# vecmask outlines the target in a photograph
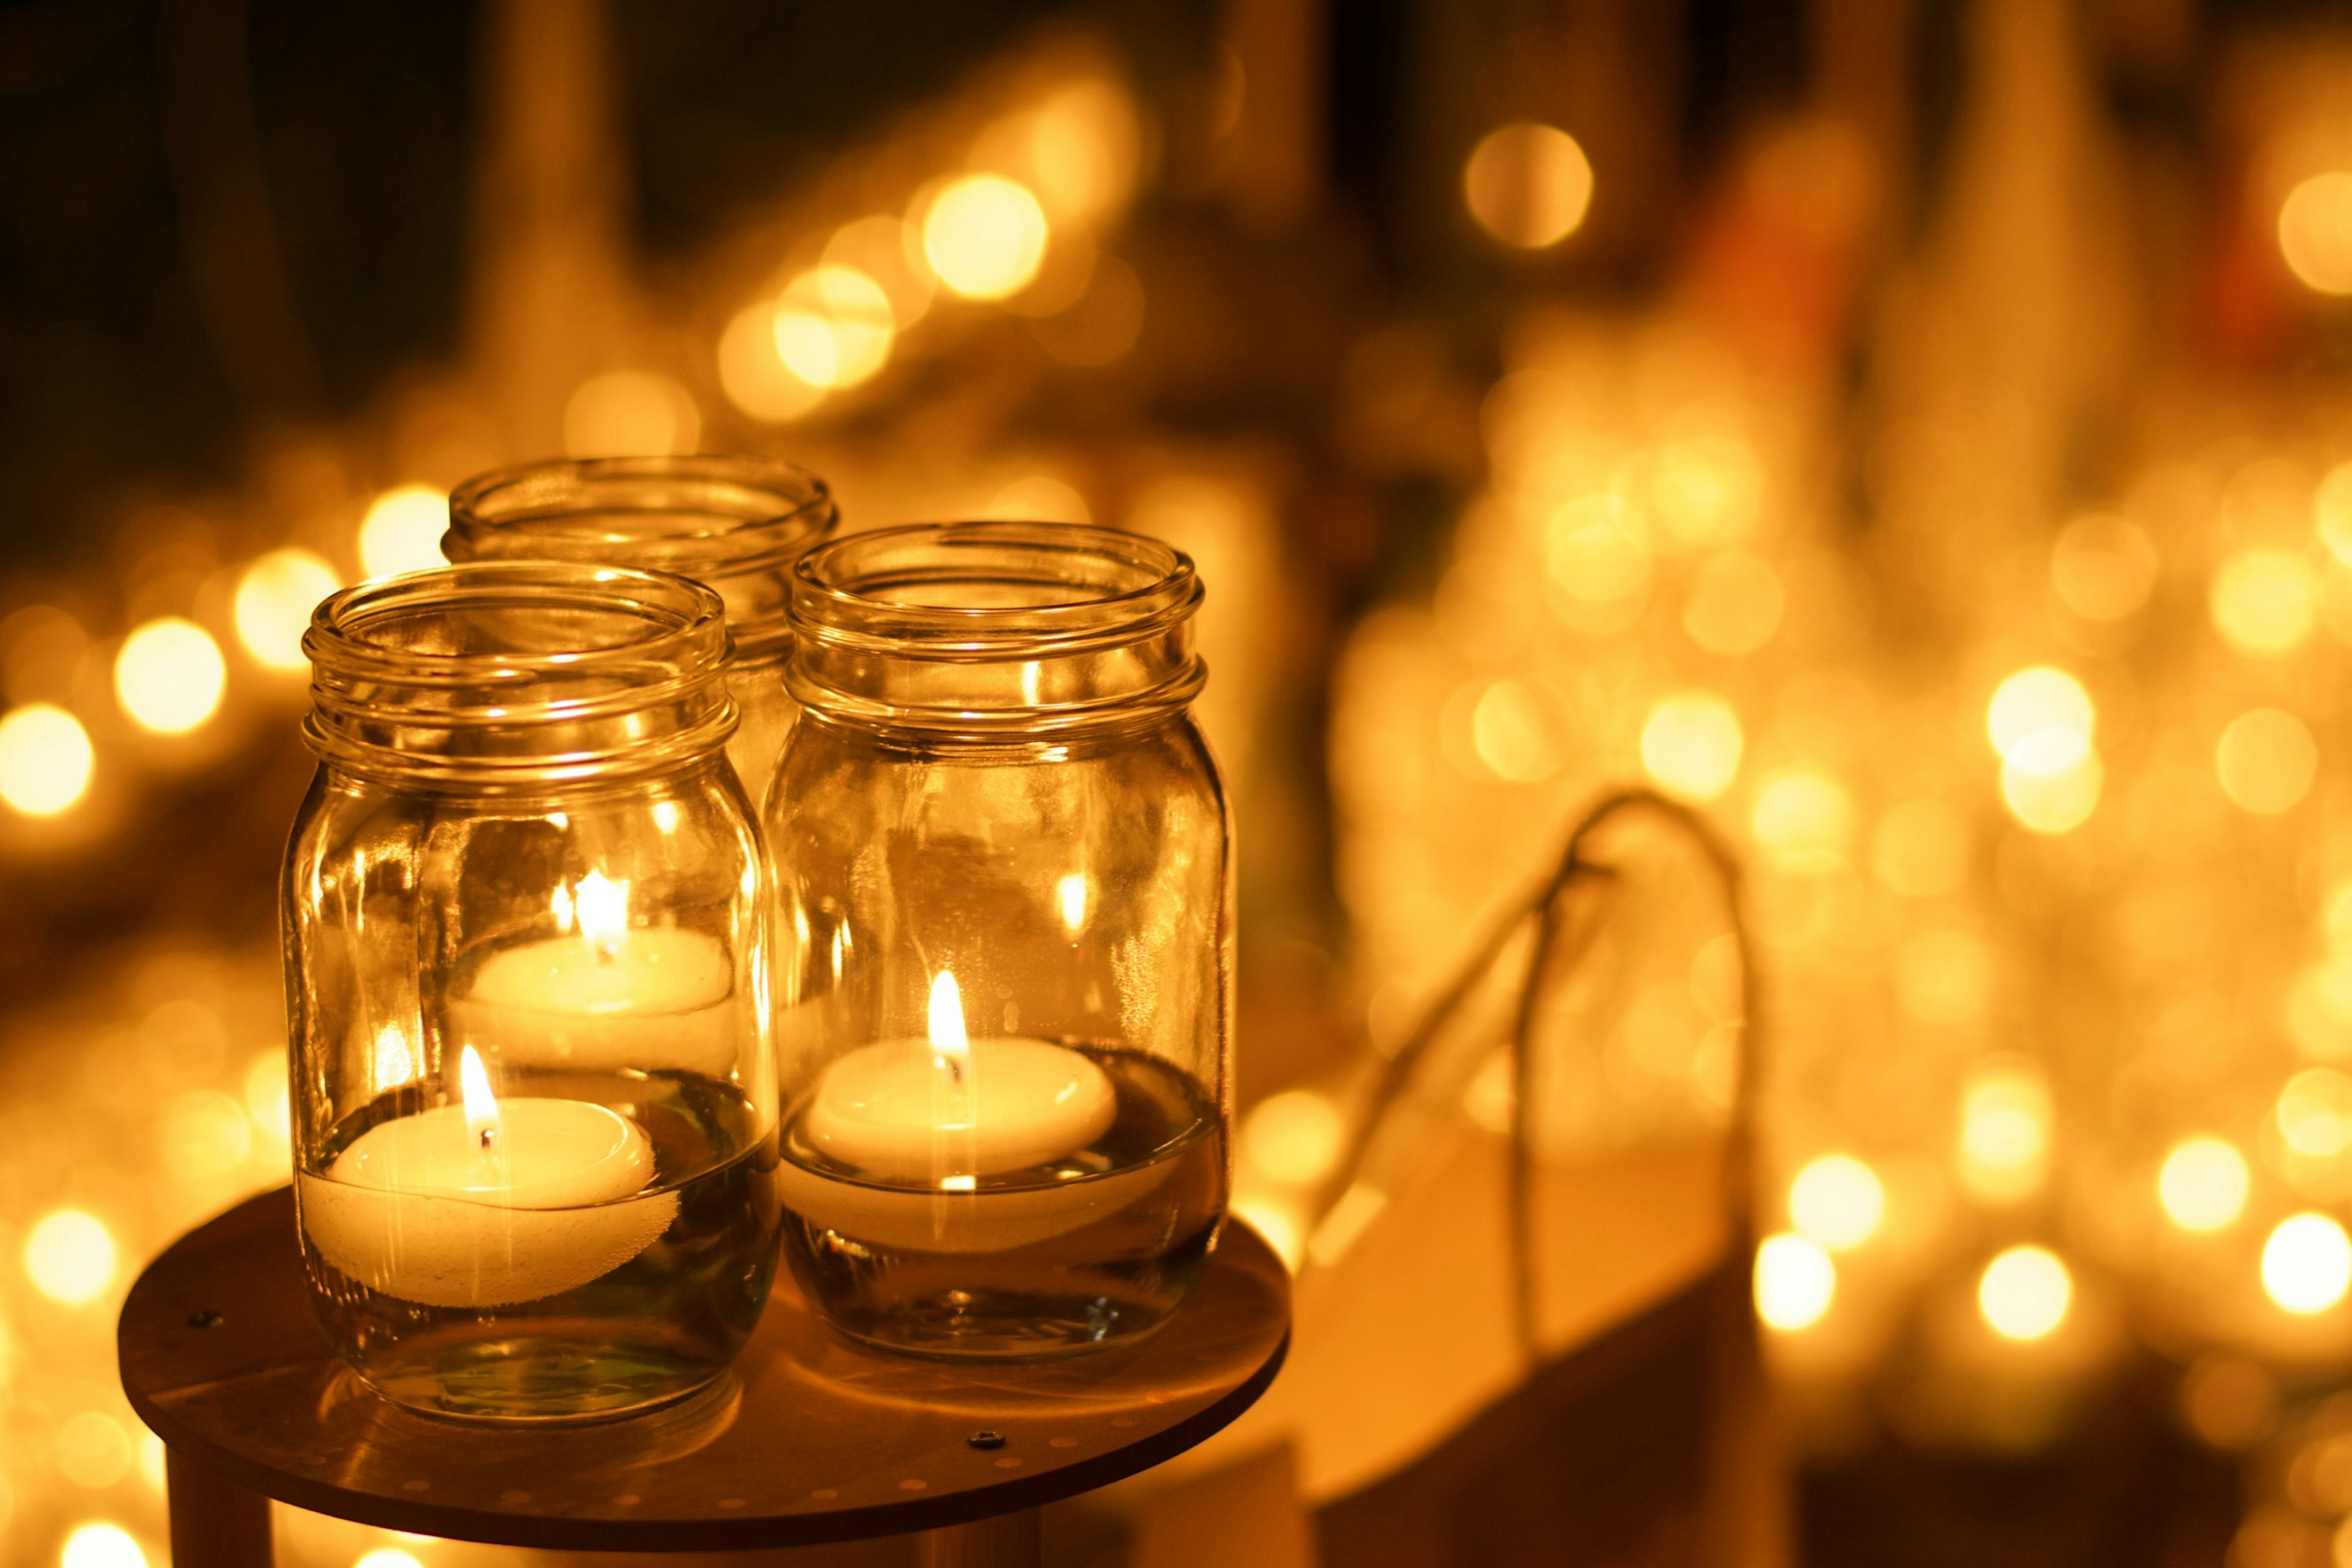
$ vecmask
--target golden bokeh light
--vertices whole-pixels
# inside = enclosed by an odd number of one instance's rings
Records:
[[[2085,737],[2065,731],[2046,729],[2026,738],[2003,756],[2000,784],[2003,803],[2019,824],[2040,835],[2063,835],[2083,825],[2095,810],[2104,788],[2105,768]]]
[[[2322,917],[2323,931],[2329,947],[2339,962],[2352,965],[2352,877],[2339,878],[2328,889]]]
[[[1993,750],[2006,761],[2022,748],[2035,747],[2035,770],[2063,773],[2074,764],[2062,747],[2035,738],[2055,733],[2087,742],[2095,731],[2096,709],[2085,688],[2072,674],[2054,667],[2042,666],[2017,671],[2000,683],[1988,704],[1986,728]]]
[[[2315,489],[2312,505],[2314,531],[2338,563],[2352,566],[2352,460],[2335,465],[2322,478]]]
[[[1727,701],[1709,691],[1689,690],[1670,695],[1654,706],[1642,730],[1640,747],[1644,771],[1663,791],[1702,803],[1718,797],[1738,776],[1745,740],[1738,716]]]
[[[1330,1173],[1342,1151],[1346,1131],[1344,1121],[1328,1097],[1314,1090],[1297,1089],[1273,1094],[1252,1109],[1242,1126],[1243,1146],[1254,1168],[1276,1181],[1296,1184],[1316,1182]]]
[[[72,713],[51,703],[30,703],[0,716],[0,799],[20,816],[49,817],[68,810],[86,795],[95,771],[95,753],[86,729]]]
[[[1478,760],[1496,777],[1514,783],[1537,783],[1556,773],[1566,760],[1568,746],[1565,721],[1558,700],[1538,683],[1515,679],[1490,683],[1477,699],[1471,714],[1472,739]]]
[[[446,496],[425,485],[410,483],[382,493],[373,502],[360,525],[359,548],[363,572],[370,579],[437,567],[445,563],[439,543],[449,524]]]
[[[2296,552],[2264,547],[2242,551],[2230,558],[2217,570],[2210,595],[2210,609],[2214,626],[2231,648],[2248,657],[2271,658],[2290,652],[2310,637],[2319,609],[2319,584],[2306,562]]]
[[[2297,1315],[2315,1315],[2339,1303],[2352,1286],[2352,1239],[2334,1217],[2314,1211],[2305,1211],[2281,1221],[2267,1237],[2261,1256],[2261,1277],[2265,1294],[2283,1310]]]
[[[855,268],[828,264],[798,276],[786,289],[771,323],[775,351],[788,371],[811,385],[826,389],[847,388],[871,379],[888,361],[896,332],[889,296],[873,278]]]
[[[875,213],[841,226],[827,242],[819,265],[850,268],[871,279],[886,294],[893,329],[903,332],[928,313],[939,282],[920,255],[919,235],[897,216]]]
[[[217,712],[226,691],[227,668],[217,643],[202,626],[182,617],[167,616],[146,622],[127,636],[118,651],[111,674],[118,702],[137,725],[156,734],[185,734],[203,726]]]
[[[2071,1307],[2074,1286],[2065,1263],[2054,1253],[2040,1246],[2021,1245],[2007,1248],[1989,1262],[1979,1279],[1977,1295],[1979,1314],[1995,1333],[2011,1341],[2030,1342],[2046,1338],[2063,1323]]]
[[[1539,123],[1519,122],[1499,127],[1479,141],[1465,166],[1464,191],[1469,210],[1484,231],[1501,243],[1520,249],[1544,249],[1560,243],[1582,225],[1594,192],[1593,170],[1581,146],[1563,130]]]
[[[797,418],[819,405],[826,392],[792,372],[780,356],[775,328],[779,310],[775,300],[765,300],[747,308],[731,319],[719,342],[717,357],[720,384],[730,400],[746,415],[764,422],[779,423]]]
[[[1086,523],[1092,521],[1092,513],[1084,495],[1071,484],[1048,475],[1032,475],[1011,481],[1001,488],[976,515],[987,519]]]
[[[2159,1167],[2157,1184],[2158,1200],[2168,1219],[2183,1229],[2202,1234],[2219,1231],[2233,1224],[2243,1211],[2251,1186],[2248,1164],[2235,1145],[2216,1136],[2200,1135],[2180,1141],[2169,1151]]]
[[[699,445],[700,414],[690,393],[667,376],[647,371],[616,370],[584,380],[568,400],[562,423],[566,455],[578,458],[660,456],[694,452]]]
[[[130,1475],[136,1458],[131,1436],[121,1421],[100,1411],[81,1411],[59,1425],[52,1442],[52,1453],[58,1470],[71,1483],[89,1489],[103,1489],[113,1486]]]
[[[1231,1204],[1230,1213],[1254,1229],[1273,1248],[1287,1269],[1296,1273],[1306,1255],[1306,1239],[1301,1229],[1299,1215],[1292,1205],[1261,1194],[1236,1194]]]
[[[305,549],[289,548],[270,552],[250,563],[239,577],[233,599],[232,614],[239,642],[255,660],[274,670],[299,670],[308,667],[300,641],[317,605],[341,585],[338,575],[327,560]]]
[[[2352,1147],[2352,1078],[2332,1068],[2317,1067],[2296,1073],[2283,1088],[2272,1112],[2280,1135],[2289,1151],[2309,1161],[2332,1161]]]
[[[1643,494],[1670,534],[1684,546],[1697,548],[1727,545],[1744,538],[1754,530],[1763,489],[1763,473],[1748,443],[1730,435],[1691,437],[1664,444],[1650,455]]]
[[[1744,552],[1727,551],[1707,557],[1694,572],[1684,606],[1682,625],[1692,642],[1707,652],[1730,658],[1747,656],[1769,644],[1781,624],[1786,598],[1780,577],[1768,562]]]
[[[147,1568],[148,1560],[137,1539],[114,1522],[96,1521],[79,1525],[68,1536],[59,1554],[59,1568]]]
[[[68,1304],[81,1304],[100,1296],[114,1280],[118,1261],[117,1246],[111,1234],[100,1220],[82,1210],[68,1208],[49,1212],[35,1224],[23,1245],[22,1262],[36,1289],[53,1300]]]
[[[2259,708],[2237,716],[2223,731],[2215,748],[2215,770],[2224,794],[2239,808],[2258,816],[2276,816],[2294,808],[2308,793],[2316,776],[2319,752],[2308,728],[2298,716],[2275,708]]]
[[[1851,1154],[1831,1153],[1810,1162],[1792,1178],[1788,1201],[1790,1222],[1798,1232],[1832,1251],[1853,1249],[1878,1234],[1885,1218],[1885,1193],[1877,1173],[1868,1163]]]
[[[2313,290],[2332,295],[2352,294],[2352,173],[2330,171],[2312,175],[2296,184],[2283,202],[2277,223],[2277,237],[2282,255],[2295,277]]]
[[[2352,1057],[2352,967],[2338,955],[2305,964],[2288,987],[2284,1012],[2288,1036],[2303,1056],[2329,1061]]]
[[[1049,237],[1049,223],[1035,195],[1018,182],[998,174],[976,174],[957,179],[934,195],[921,216],[922,254],[935,275],[954,293],[976,300],[1000,300],[1017,292],[1035,278],[1044,259]]]
[[[1903,941],[1896,959],[1895,977],[1897,998],[1906,1015],[1925,1024],[1957,1026],[1974,1024],[1983,1017],[1989,1006],[1995,974],[1992,957],[1982,942],[1962,930],[1932,928],[1914,932]]]
[[[1758,1316],[1767,1326],[1778,1331],[1792,1332],[1811,1327],[1828,1312],[1837,1290],[1837,1268],[1829,1252],[1814,1240],[1796,1233],[1781,1233],[1764,1238],[1758,1247],[1753,1269],[1753,1294]]]
[[[406,1551],[391,1547],[380,1547],[370,1550],[354,1562],[352,1568],[424,1568],[419,1559]]]
[[[1637,600],[1649,583],[1650,562],[1645,519],[1631,503],[1613,494],[1594,494],[1570,502],[1555,512],[1545,533],[1546,571],[1550,584],[1567,601],[1584,605],[1615,605]]]
[[[1132,196],[1141,155],[1141,132],[1129,95],[1109,81],[1097,78],[1079,80],[1055,92],[1018,126],[1019,151],[1037,195],[1055,221],[1097,225],[1116,215]]]
[[[2054,1110],[2048,1087],[2039,1069],[2023,1063],[1994,1063],[1973,1073],[1963,1093],[1957,1163],[1963,1185],[1979,1198],[1996,1203],[2018,1202],[2040,1190],[2048,1169]]]
[[[2117,621],[2135,614],[2147,604],[2157,579],[2160,560],[2148,533],[2126,517],[2101,512],[2079,518],[2063,528],[2053,543],[2051,563],[2052,588],[2062,604],[2074,613],[2091,620]]]
[[[1772,779],[1759,793],[1750,813],[1750,828],[1759,845],[1770,858],[1784,863],[1801,863],[1822,857],[1844,855],[1850,848],[1854,831],[1853,807],[1845,787],[1835,777],[1818,772],[1790,772]]]
[[[1873,874],[1887,889],[1910,899],[1939,898],[1957,889],[1967,879],[1970,848],[1967,826],[1957,812],[1941,801],[1931,797],[1905,801],[1885,812],[1871,834],[1870,860]]]

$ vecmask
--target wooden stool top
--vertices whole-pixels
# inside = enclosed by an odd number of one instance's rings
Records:
[[[126,1299],[118,1339],[122,1381],[134,1409],[175,1453],[244,1488],[308,1510],[403,1531],[540,1548],[677,1551],[796,1545],[938,1529],[1038,1506],[1120,1479],[1182,1452],[1232,1421],[1271,1384],[1288,1343],[1288,1279],[1278,1259],[1247,1226],[1231,1223],[1192,1298],[1160,1331],[1134,1344],[1038,1364],[929,1362],[874,1352],[828,1330],[782,1278],[754,1336],[729,1378],[675,1406],[596,1425],[522,1427],[470,1426],[407,1413],[370,1392],[331,1349],[312,1315],[301,1276],[290,1189],[252,1199],[183,1237],[147,1268]],[[978,1434],[1001,1436],[1002,1446],[975,1446]]]

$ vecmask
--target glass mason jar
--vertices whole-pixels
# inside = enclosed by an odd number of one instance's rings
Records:
[[[766,877],[751,812],[724,750],[735,724],[721,605],[716,593],[677,576],[565,563],[465,564],[363,584],[326,600],[304,639],[315,672],[305,737],[321,763],[292,832],[281,888],[299,1237],[313,1303],[331,1341],[366,1382],[396,1404],[438,1414],[513,1421],[606,1415],[676,1398],[719,1376],[751,1332],[772,1282],[778,1232],[777,1109],[766,976]]]
[[[824,479],[794,466],[765,458],[698,455],[545,462],[490,471],[467,480],[453,492],[443,552],[453,562],[499,559],[560,560],[677,573],[712,587],[724,601],[736,654],[729,682],[742,718],[729,753],[756,810],[798,710],[783,690],[782,668],[792,639],[785,608],[790,567],[806,550],[834,533],[839,511]]]
[[[1212,1249],[1228,1197],[1233,904],[1228,813],[1216,768],[1187,707],[1205,680],[1190,624],[1202,595],[1191,561],[1160,542],[1097,527],[987,521],[854,534],[805,555],[793,574],[791,688],[806,712],[788,744],[764,815],[779,897],[778,1033],[784,1101],[784,1254],[813,1304],[848,1334],[898,1350],[948,1356],[1036,1357],[1076,1352],[1150,1331],[1177,1306]]]

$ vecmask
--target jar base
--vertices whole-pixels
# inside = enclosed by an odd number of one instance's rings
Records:
[[[386,1401],[416,1414],[474,1425],[544,1425],[608,1421],[667,1406],[707,1389],[725,1373],[727,1365],[681,1361],[672,1347],[655,1342],[635,1344],[602,1338],[538,1333],[419,1337],[402,1342],[395,1352],[353,1367],[362,1381]]]

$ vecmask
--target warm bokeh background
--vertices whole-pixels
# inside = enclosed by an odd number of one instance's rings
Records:
[[[1484,1244],[1511,1095],[1489,1004],[1428,1058],[1363,1163],[1341,1165],[1370,1088],[1456,956],[1610,783],[1646,783],[1703,809],[1742,856],[1773,1055],[1762,1089],[1755,1298],[1797,1474],[1797,1549],[1811,1563],[2352,1563],[2352,9],[2315,0],[1163,0],[768,3],[27,0],[0,10],[0,1522],[8,1562],[118,1568],[163,1561],[159,1456],[113,1384],[112,1313],[140,1262],[194,1221],[286,1174],[273,877],[306,781],[299,627],[331,586],[436,559],[446,488],[492,464],[562,453],[757,450],[827,475],[850,528],[951,515],[1090,519],[1163,534],[1194,553],[1209,584],[1207,721],[1234,784],[1243,858],[1242,1208],[1302,1270],[1299,1359],[1274,1403],[1188,1470],[1057,1514],[1048,1554],[1064,1564],[1172,1562],[1181,1490],[1270,1453],[1298,1519],[1419,1449],[1517,1377],[1495,1273],[1427,1250]],[[1722,1243],[1708,1182],[1746,1026],[1728,940],[1665,916],[1612,925],[1567,988],[1533,1121],[1568,1240],[1553,1341],[1571,1342],[1685,1280]],[[287,1514],[282,1561],[307,1568],[519,1560]],[[1298,1562],[1312,1534],[1258,1531],[1264,1562]]]

